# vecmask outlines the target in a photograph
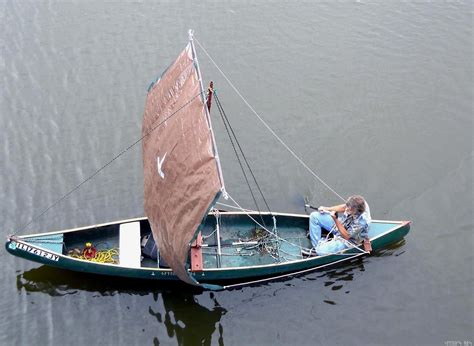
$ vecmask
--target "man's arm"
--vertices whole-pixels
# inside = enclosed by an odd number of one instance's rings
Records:
[[[345,210],[345,204],[339,204],[341,205],[337,205],[330,207],[319,206],[318,211],[327,212],[344,212]]]
[[[335,222],[336,226],[343,237],[344,239],[348,240],[350,239],[350,235],[346,228],[343,225],[336,216],[335,212],[331,212],[330,214]]]
[[[319,213],[320,212],[324,212],[329,213],[335,222],[336,226],[341,234],[346,240],[350,239],[350,235],[346,229],[338,219],[336,216],[336,213],[340,213],[345,211],[346,204],[339,204],[341,205],[337,205],[330,207],[326,207],[322,206],[318,208]]]

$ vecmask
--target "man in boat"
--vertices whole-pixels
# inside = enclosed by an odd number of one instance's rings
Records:
[[[339,252],[347,248],[360,245],[363,241],[368,240],[368,229],[371,222],[370,210],[368,204],[362,196],[355,195],[348,198],[347,203],[329,207],[320,206],[318,210],[310,214],[309,223],[310,229],[309,234],[313,248],[308,251],[302,250],[303,255],[313,256],[330,254]],[[321,235],[323,228],[333,234],[334,237],[330,239],[326,238],[322,240]]]

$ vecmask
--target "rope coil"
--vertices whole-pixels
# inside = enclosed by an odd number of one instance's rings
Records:
[[[100,250],[96,252],[94,257],[90,258],[86,257],[79,249],[75,249],[68,252],[68,255],[71,257],[83,260],[85,260],[97,263],[104,263],[117,264],[119,263],[118,259],[114,258],[115,257],[119,255],[119,250],[115,248],[111,248],[113,249],[101,250]]]

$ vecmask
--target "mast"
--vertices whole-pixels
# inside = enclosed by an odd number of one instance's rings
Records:
[[[222,254],[220,238],[220,232],[219,217],[217,211],[215,215],[216,217],[216,228],[217,248],[217,266],[221,268],[221,260]],[[207,110],[210,112],[213,93],[213,81],[210,81],[210,84],[208,90],[207,98],[207,102],[206,107],[207,105]]]
[[[205,100],[202,78],[197,57],[195,48],[193,38],[194,31],[190,29],[188,32],[189,37],[189,41],[192,49],[193,60],[195,64],[199,82],[201,92],[201,96],[203,103],[205,105],[206,118],[208,123],[210,134],[211,134],[213,150],[217,165],[220,180],[221,184],[221,190],[224,198],[228,200],[228,195],[225,188],[223,175],[221,166],[214,134],[211,122],[210,113],[210,97],[209,100]],[[209,102],[209,104],[206,103]]]

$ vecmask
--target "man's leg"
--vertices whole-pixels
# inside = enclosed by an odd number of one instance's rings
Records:
[[[327,230],[331,230],[331,228],[336,224],[330,214],[326,213],[321,213],[316,211],[310,214],[309,222],[310,230],[310,237],[313,247],[316,247],[318,243],[321,238],[321,229],[323,228]]]
[[[316,251],[318,255],[322,255],[333,254],[341,251],[347,247],[344,241],[343,241],[339,239],[330,239],[332,240],[319,242],[318,246],[316,247]]]

